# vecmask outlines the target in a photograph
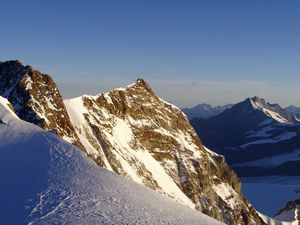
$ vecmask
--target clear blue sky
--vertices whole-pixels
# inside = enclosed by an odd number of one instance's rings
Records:
[[[180,106],[189,106],[202,102],[220,104],[239,101],[246,97],[258,95],[272,102],[278,102],[284,105],[293,104],[300,105],[300,0],[260,0],[238,1],[224,0],[188,1],[140,0],[134,1],[128,0],[52,1],[8,1],[2,0],[0,10],[0,61],[11,59],[19,59],[25,64],[29,64],[43,72],[51,74],[59,85],[65,97],[77,96],[85,93],[94,94],[133,82],[138,76],[143,76],[160,96]]]

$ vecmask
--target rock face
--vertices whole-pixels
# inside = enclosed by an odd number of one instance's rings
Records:
[[[259,224],[263,223],[255,211],[242,196],[240,188],[240,183],[236,175],[227,165],[224,158],[212,152],[204,147],[186,117],[181,110],[157,97],[148,85],[143,79],[138,79],[137,82],[125,88],[116,89],[108,93],[95,96],[84,96],[73,99],[65,100],[65,104],[69,113],[72,122],[80,139],[88,153],[99,165],[131,179],[146,186],[217,219],[230,224]]]
[[[77,148],[67,143],[49,132],[44,131],[33,124],[20,120],[11,109],[8,101],[0,96],[0,119],[6,123],[0,125],[0,177],[1,181],[0,190],[0,225],[18,225],[22,224],[39,225],[54,224],[83,225],[97,225],[101,224],[110,225],[122,224],[163,225],[169,224],[176,225],[186,224],[191,225],[221,225],[224,224],[189,208],[125,178],[99,167],[89,159]]]
[[[61,137],[78,146],[82,147],[75,132],[74,128],[70,121],[69,117],[64,105],[63,100],[56,85],[49,75],[43,74],[29,66],[24,66],[18,61],[8,61],[6,62],[0,63],[0,95],[8,99],[11,103],[17,115],[24,120],[35,124],[46,130],[51,130]]]
[[[231,108],[216,116],[208,119],[199,119],[195,118],[190,121],[204,144],[218,153],[224,155],[229,164],[237,171],[240,176],[286,175],[300,175],[299,165],[300,159],[299,151],[300,147],[300,126],[298,118],[283,109],[277,104],[271,104],[255,96],[254,98],[249,98],[242,102],[235,105]]]

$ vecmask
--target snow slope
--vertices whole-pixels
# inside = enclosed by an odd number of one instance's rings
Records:
[[[5,123],[7,123],[16,119],[19,119],[17,115],[14,112],[11,105],[8,100],[0,96],[0,122]]]
[[[11,225],[32,224],[220,224],[220,222],[160,195],[127,179],[100,168],[93,162],[85,157],[82,151],[60,139],[50,132],[46,132],[34,125],[17,119],[13,112],[8,108],[5,99],[0,98],[0,119],[4,122],[0,123],[0,202],[0,224]]]

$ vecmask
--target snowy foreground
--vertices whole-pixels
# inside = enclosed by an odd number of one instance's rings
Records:
[[[76,148],[59,139],[52,134],[44,131],[34,125],[19,120],[9,108],[6,101],[0,97],[0,177],[1,181],[0,188],[0,224],[14,224],[18,225],[23,224],[222,224],[207,216],[182,205],[151,190],[113,173],[100,168],[84,156],[82,152]]]

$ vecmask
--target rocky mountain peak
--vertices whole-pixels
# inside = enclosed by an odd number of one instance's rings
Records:
[[[137,89],[144,90],[152,94],[154,94],[154,93],[147,82],[142,78],[138,78],[134,83],[128,86],[127,87],[127,88],[131,88],[132,90],[132,88]]]
[[[257,97],[256,95],[255,97],[251,98],[251,103],[252,103],[254,108],[263,109],[263,108],[268,109],[275,111],[282,111],[283,109],[277,104],[272,104],[266,101],[265,99]]]
[[[251,103],[255,105],[254,106],[258,107],[258,106],[262,107],[267,105],[267,101],[266,103],[265,99],[261,98],[257,97],[259,96],[255,96],[251,98],[250,99]]]
[[[179,108],[157,97],[146,82],[142,79],[138,79],[135,83],[124,88],[113,89],[113,91],[95,96],[85,96],[64,101],[77,134],[84,145],[88,155],[101,166],[133,180],[190,207],[203,212],[217,219],[230,224],[263,224],[255,211],[242,196],[238,179],[236,175],[228,166],[223,157],[213,153],[204,147],[186,117]]]
[[[272,104],[266,101],[265,99],[254,96],[256,97],[248,98],[244,101],[235,105],[233,108],[238,108],[235,106],[239,106],[239,110],[243,110],[243,113],[247,112],[248,114],[253,113],[254,109],[260,111],[268,117],[277,122],[282,123],[298,123],[294,116],[284,109],[282,108],[277,104]]]
[[[11,103],[17,115],[22,119],[35,124],[47,130],[53,130],[58,136],[63,137],[71,142],[81,146],[70,121],[61,96],[59,91],[56,85],[50,76],[46,74],[43,74],[37,70],[35,70],[30,66],[25,66],[20,62],[16,60],[0,63],[0,95],[8,99]]]

